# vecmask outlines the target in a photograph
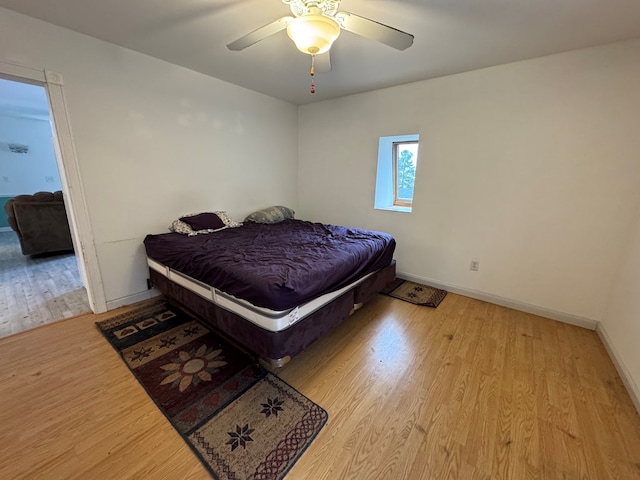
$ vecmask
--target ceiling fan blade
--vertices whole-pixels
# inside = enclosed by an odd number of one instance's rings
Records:
[[[335,17],[344,29],[361,36],[372,39],[402,51],[413,44],[414,36],[394,28],[366,18],[347,12],[338,12]]]
[[[331,66],[330,53],[328,50],[327,52],[319,55],[316,55],[315,60],[315,69],[317,73],[327,73],[331,71]]]
[[[286,29],[287,25],[294,19],[290,16],[285,16],[271,23],[261,27],[228,44],[227,46],[229,50],[236,51],[242,50],[282,30]]]

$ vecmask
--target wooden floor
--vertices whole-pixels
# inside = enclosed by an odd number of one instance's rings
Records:
[[[26,256],[22,255],[16,233],[11,232],[0,232],[0,337],[23,331],[30,328],[91,311],[86,291],[81,281],[76,258],[73,253],[36,256]]]
[[[640,419],[602,344],[594,332],[449,293],[438,309],[417,306],[381,295],[278,372],[283,379],[329,411],[328,423],[289,473],[286,480],[315,479],[640,479]],[[109,315],[85,315],[0,339],[0,479],[209,479],[207,472],[143,390],[93,324]]]

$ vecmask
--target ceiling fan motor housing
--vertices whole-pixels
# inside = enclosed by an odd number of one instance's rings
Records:
[[[285,4],[289,5],[292,14],[296,17],[302,16],[309,12],[311,8],[319,8],[325,16],[332,17],[337,13],[341,0],[282,0]]]

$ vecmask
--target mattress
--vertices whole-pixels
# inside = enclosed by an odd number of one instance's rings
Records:
[[[300,314],[300,308],[322,297],[352,286],[370,274],[388,266],[392,261],[396,241],[387,233],[290,219],[274,224],[246,223],[239,227],[191,237],[173,233],[146,236],[144,243],[151,269],[155,267],[172,275],[179,281],[188,281],[199,295],[210,298],[215,302],[229,302],[266,317],[281,318],[286,314],[291,320]],[[281,320],[275,328],[280,328],[285,320]]]

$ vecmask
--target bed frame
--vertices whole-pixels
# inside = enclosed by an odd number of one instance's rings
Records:
[[[164,294],[173,304],[192,313],[208,327],[220,332],[242,346],[272,367],[282,366],[321,336],[342,322],[394,280],[396,267],[394,259],[388,266],[370,275],[352,287],[345,290],[341,295],[284,329],[277,331],[270,331],[236,313],[224,308],[190,289],[185,282],[175,282],[152,267],[149,271],[151,284]]]

